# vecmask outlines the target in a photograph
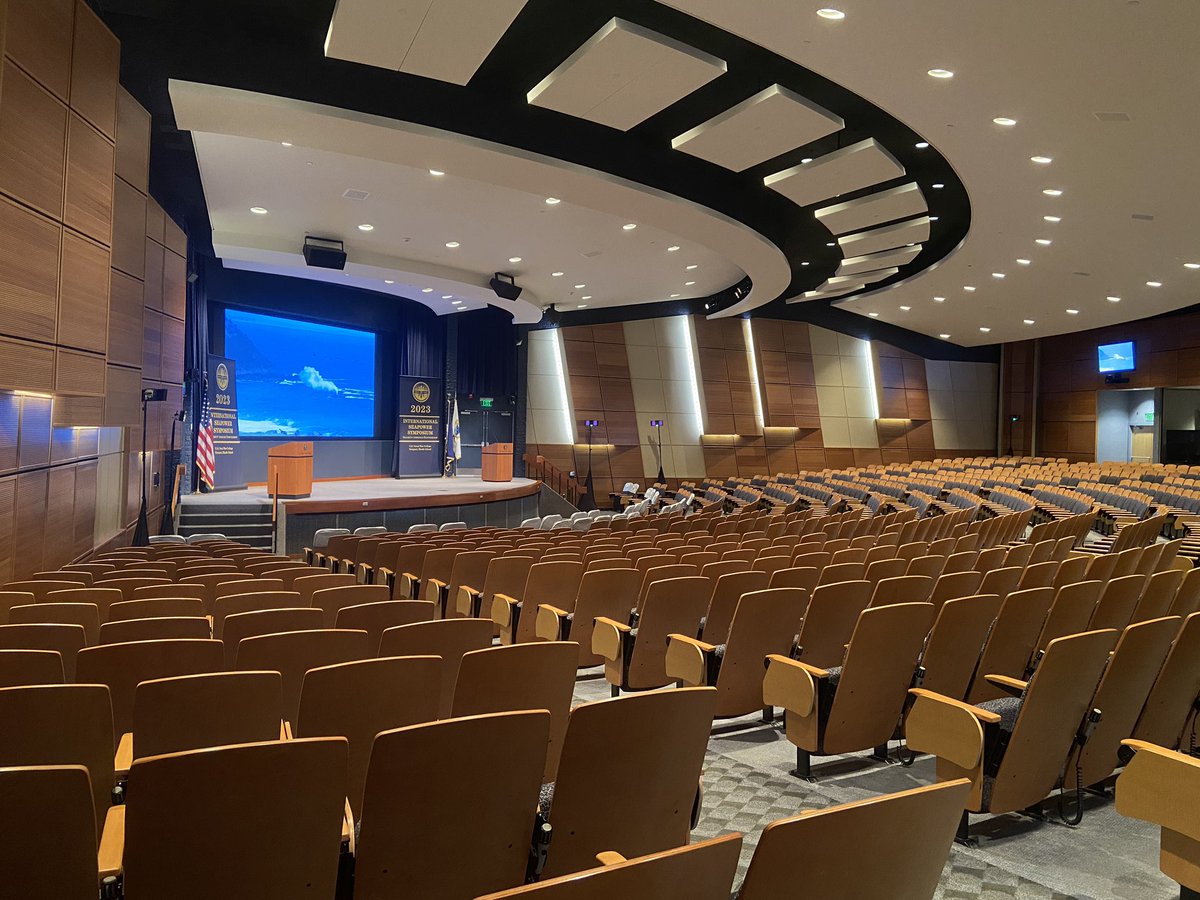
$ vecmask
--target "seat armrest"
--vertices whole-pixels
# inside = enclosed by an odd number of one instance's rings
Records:
[[[482,592],[468,586],[460,586],[455,601],[455,608],[459,615],[463,617],[474,618],[478,617],[481,611],[481,604]]]
[[[293,740],[293,730],[290,722],[286,720],[281,720],[281,733],[280,740]]]
[[[1025,691],[1029,682],[1003,675],[987,674],[985,678],[987,682],[1003,690],[1007,693],[1014,697],[1018,697]]]
[[[356,827],[353,812],[349,805],[348,798],[345,801],[341,838],[343,846],[351,856],[355,856],[356,846]]]
[[[825,670],[776,654],[770,654],[765,659],[766,671],[763,684],[763,696],[764,706],[780,707],[801,717],[809,716],[815,708],[818,679],[829,678],[829,673]]]
[[[440,603],[443,591],[448,587],[447,583],[431,578],[423,586],[425,594],[425,599],[435,602]]]
[[[705,686],[707,682],[708,658],[717,646],[681,634],[673,633],[668,635],[665,662],[665,672],[671,678],[690,686]]]
[[[133,762],[133,735],[129,731],[121,735],[114,760],[114,773],[117,781],[124,781]]]
[[[603,851],[596,854],[597,861],[602,866],[610,866],[619,864],[627,861],[623,855],[614,851]]]
[[[984,744],[983,724],[999,724],[1001,719],[999,715],[927,690],[916,688],[909,692],[915,699],[906,721],[906,740],[910,749],[933,754],[963,769],[972,770],[978,769],[982,765]]]
[[[594,620],[592,643],[592,652],[608,660],[615,662],[622,659],[622,648],[626,637],[632,630],[630,626],[605,617],[599,617]]]
[[[419,575],[413,573],[405,572],[398,575],[398,588],[394,593],[398,594],[404,599],[419,599],[417,595],[420,585]]]
[[[125,815],[127,806],[122,805],[109,808],[106,814],[97,857],[99,880],[112,876],[119,876],[123,869],[123,857],[125,838]]]
[[[535,623],[535,632],[538,638],[549,641],[559,641],[563,639],[563,625],[567,619],[569,612],[547,604],[543,604],[539,606]]]
[[[513,617],[512,613],[518,602],[516,598],[497,592],[493,597],[490,614],[492,621],[503,628],[511,628]]]

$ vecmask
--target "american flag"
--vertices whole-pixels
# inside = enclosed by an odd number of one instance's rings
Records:
[[[211,488],[215,487],[215,461],[212,422],[208,391],[207,379],[205,379],[201,414],[196,443],[196,462],[202,482]]]

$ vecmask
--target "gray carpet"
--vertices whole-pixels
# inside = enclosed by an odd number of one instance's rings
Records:
[[[1015,898],[1019,900],[1169,900],[1178,896],[1178,886],[1158,871],[1158,828],[1117,815],[1110,798],[1088,797],[1083,824],[1073,829],[1056,821],[1054,801],[1047,802],[1048,822],[1039,822],[1016,815],[972,817],[972,834],[979,839],[979,847],[953,846],[936,897],[950,900]],[[813,759],[814,784],[791,776],[795,752],[778,723],[764,726],[756,717],[716,723],[709,747],[704,778],[704,806],[693,838],[704,839],[739,830],[745,835],[736,886],[741,882],[762,829],[773,821],[806,811],[934,783],[933,760],[921,757],[911,769],[870,760],[867,753]],[[576,682],[575,703],[608,698],[608,684],[591,669]]]

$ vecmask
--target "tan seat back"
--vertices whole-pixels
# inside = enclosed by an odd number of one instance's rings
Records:
[[[741,889],[738,900],[772,900],[792,894],[798,872],[804,872],[805,896],[853,898],[857,900],[892,900],[899,897],[922,900],[934,897],[971,785],[967,779],[957,780],[837,806],[771,823],[762,834]],[[863,846],[872,848],[868,865],[860,852]]]
[[[347,748],[344,738],[325,738],[238,745],[152,757],[135,761],[129,775],[124,871],[127,895],[192,900],[211,897],[213,880],[219,874],[222,896],[234,900],[293,900],[299,896],[333,897],[337,880],[340,834],[346,794]]]
[[[1096,607],[1089,627],[1093,630],[1112,628],[1119,631],[1124,629],[1130,622],[1139,600],[1145,588],[1147,579],[1144,575],[1133,574],[1120,577],[1115,577],[1107,583]]]
[[[128,600],[112,604],[109,609],[108,621],[113,622],[131,619],[195,617],[203,618],[205,614],[203,602],[194,598],[182,597],[184,598],[160,598]]]
[[[133,600],[137,589],[150,586],[163,586],[172,584],[172,580],[164,576],[148,576],[142,577],[126,575],[122,569],[113,575],[118,577],[107,576],[96,581],[94,586],[120,590],[124,600]]]
[[[305,603],[299,591],[266,591],[222,596],[214,601],[211,608],[213,627],[213,636],[218,639],[223,639],[226,619],[233,615],[250,612],[311,607],[311,603]]]
[[[235,666],[239,671],[256,670],[280,671],[283,679],[284,718],[291,723],[296,721],[304,675],[310,669],[368,658],[370,649],[366,632],[356,630],[315,629],[268,634],[245,638],[238,643]]]
[[[934,605],[935,609],[939,609],[947,601],[964,597],[972,596],[978,593],[984,577],[982,573],[970,571],[943,574],[936,581],[929,599]]]
[[[974,571],[978,571],[975,566],[978,555],[977,551],[963,551],[950,554],[947,558],[946,564],[943,570],[943,575]]]
[[[133,726],[135,759],[216,746],[279,740],[282,715],[282,678],[278,672],[221,672],[147,680],[137,686],[134,699]]]
[[[878,584],[881,580],[905,576],[909,561],[892,557],[878,560],[868,563],[863,577],[874,584]]]
[[[490,563],[499,557],[495,551],[487,550],[472,550],[458,554],[454,559],[447,587],[447,599],[445,610],[445,617],[458,617],[455,601],[460,588],[466,586],[478,590],[483,587]]]
[[[863,580],[865,573],[865,564],[857,562],[849,563],[833,563],[823,568],[818,581],[818,585],[824,585],[842,582]]]
[[[551,713],[549,748],[545,756],[544,783],[554,782],[573,695],[579,648],[572,642],[538,642],[487,648],[466,653],[462,659],[455,688],[452,712],[454,718],[528,709],[544,709]]]
[[[318,589],[312,595],[312,606],[322,611],[325,628],[332,628],[335,624],[338,612],[343,608],[367,603],[384,602],[390,599],[390,589],[385,585],[343,585]]]
[[[601,664],[602,660],[591,649],[593,627],[595,618],[606,617],[622,622],[627,621],[630,609],[635,605],[637,591],[643,577],[634,569],[616,569],[598,570],[592,569],[583,574],[575,600],[573,619],[569,633],[569,640],[579,645],[578,667],[582,667]],[[558,605],[550,600],[550,606]]]
[[[738,601],[729,631],[716,685],[718,694],[715,716],[722,717],[747,715],[763,707],[763,662],[769,654],[789,655],[797,626],[808,603],[808,593],[802,588],[774,588],[745,591]]]
[[[744,570],[739,572],[723,575],[715,580],[708,603],[703,635],[705,641],[714,644],[724,643],[727,639],[732,621],[740,598],[748,592],[764,590],[768,585],[770,576],[766,572],[755,570]],[[794,629],[803,615],[801,610],[790,626]]]
[[[64,683],[64,674],[61,654],[56,651],[38,650],[0,650],[0,688],[60,684]]]
[[[437,547],[428,551],[423,558],[420,576],[421,586],[421,596],[417,599],[434,600],[433,596],[427,594],[432,580],[436,580],[448,585],[453,566],[455,557],[465,549],[459,544],[447,547]]]
[[[1132,616],[1131,624],[1170,615],[1177,594],[1185,573],[1181,569],[1170,568],[1155,573],[1148,576],[1145,587]]]
[[[1104,586],[1100,581],[1081,581],[1058,588],[1036,644],[1036,650],[1045,650],[1051,640],[1071,634],[1081,633],[1087,630]]]
[[[536,612],[539,605],[546,603],[557,606],[557,602],[577,596],[584,571],[583,563],[574,561],[541,562],[531,566],[522,597],[522,612],[518,621],[515,638],[518,643],[530,642],[536,639]]]
[[[549,817],[555,835],[544,872],[549,877],[588,868],[597,853],[606,848],[630,857],[656,852],[687,843],[691,816],[716,703],[715,688],[683,688],[670,691],[647,693],[580,705],[571,712]]]
[[[1055,594],[1052,586],[1011,592],[1004,600],[983,650],[975,677],[968,695],[968,702],[976,703],[1008,696],[1001,689],[986,682],[985,676],[991,674],[1023,678]]]
[[[343,607],[338,610],[335,624],[336,628],[364,630],[368,633],[369,644],[373,653],[377,651],[383,632],[389,628],[433,620],[435,616],[436,605],[429,601],[388,600]]]
[[[78,625],[84,629],[86,645],[93,645],[98,642],[100,625],[99,611],[94,603],[72,603],[46,602],[23,606],[15,606],[9,612],[9,622],[14,625],[43,624]]]
[[[476,897],[487,892],[520,885],[524,879],[550,725],[550,714],[540,710],[504,713],[447,720],[383,732],[374,739],[363,798],[362,827],[356,851],[355,900],[390,900],[401,893],[415,897]],[[480,752],[488,748],[504,748],[504,762],[499,766],[480,765]],[[469,848],[469,864],[464,864],[464,848]],[[486,620],[456,619],[454,623]]]
[[[921,660],[925,672],[920,687],[957,700],[964,700],[979,661],[989,631],[1001,608],[1001,599],[995,595],[977,595],[947,601],[938,612]]]
[[[75,580],[33,580],[10,582],[3,585],[3,591],[14,593],[25,593],[32,594],[36,603],[48,602],[48,595],[52,592],[87,587],[82,578]]]
[[[116,747],[108,688],[97,684],[69,684],[65,685],[16,687],[0,689],[0,719],[5,725],[0,731],[0,767],[33,766],[82,765],[89,771],[97,830],[102,827],[105,812],[111,804],[111,791],[114,786],[114,751]],[[38,835],[44,841],[53,831]]]
[[[324,616],[321,610],[311,608],[286,608],[266,610],[258,610],[230,615],[225,618],[221,639],[224,647],[225,668],[233,669],[236,664],[239,647],[242,640],[270,634],[319,630],[324,627]]]
[[[0,814],[5,821],[20,822],[22,827],[6,829],[5,838],[0,844],[0,866],[4,867],[6,896],[27,898],[54,898],[58,900],[95,900],[98,894],[97,825],[88,771],[82,765],[66,765],[0,769]]]
[[[799,659],[804,663],[821,668],[828,668],[842,665],[845,653],[845,646],[849,641],[860,613],[869,605],[872,587],[869,581],[862,580],[819,586],[813,591],[799,636]]]
[[[1088,579],[1087,569],[1090,557],[1086,555],[1081,555],[1061,560],[1052,585],[1057,589],[1065,585],[1080,582]]]
[[[51,592],[46,598],[46,602],[59,603],[88,603],[96,605],[101,623],[108,621],[108,611],[113,603],[121,602],[124,598],[120,591],[112,588],[96,587],[83,587]]]
[[[884,578],[874,584],[869,605],[873,607],[892,604],[916,602],[928,602],[936,583],[934,578],[924,575],[902,575],[900,576]]]
[[[626,688],[631,689],[642,689],[666,686],[671,680],[665,670],[667,639],[670,633],[693,635],[698,633],[700,620],[704,616],[711,586],[707,578],[692,575],[656,581],[650,584],[642,604],[637,636],[626,674]]]
[[[0,626],[0,650],[16,649],[56,651],[60,654],[64,671],[64,676],[67,682],[74,682],[76,674],[77,653],[86,646],[86,633],[81,625],[36,624],[34,625],[8,625]]]
[[[467,652],[486,648],[492,644],[493,624],[489,619],[456,619],[429,621],[386,629],[381,638],[378,650],[379,657],[418,656],[436,656],[442,658],[442,673],[440,681],[439,715],[445,717],[450,715],[455,687],[462,658]]]
[[[979,588],[979,594],[996,594],[1003,600],[1010,593],[1017,589],[1023,570],[1019,567],[1005,567],[985,571],[984,579]]]
[[[1022,590],[1040,587],[1052,586],[1060,564],[1052,560],[1034,563],[1026,567],[1018,583],[1018,589]]]
[[[1200,666],[1195,666],[1195,660],[1200,657],[1200,613],[1193,613],[1183,620],[1161,670],[1158,674],[1132,732],[1132,738],[1172,749],[1180,746],[1182,730],[1192,713],[1195,700],[1200,694]]]
[[[164,617],[166,618],[132,619],[101,624],[98,644],[108,644],[150,640],[181,639],[206,639],[211,637],[211,627],[208,620],[202,617]]]
[[[437,656],[414,656],[368,659],[311,669],[304,677],[295,735],[299,737],[342,736],[349,741],[349,773],[348,796],[355,817],[361,815],[363,791],[375,736],[381,732],[436,720],[438,716],[439,692],[442,662]]]
[[[919,556],[911,560],[906,570],[906,574],[927,576],[935,579],[941,575],[946,563],[946,557],[938,555]]]
[[[706,841],[591,869],[488,895],[477,900],[504,900],[529,897],[533,900],[609,900],[614,897],[649,898],[656,900],[729,900],[742,844],[742,834],[734,833]]]

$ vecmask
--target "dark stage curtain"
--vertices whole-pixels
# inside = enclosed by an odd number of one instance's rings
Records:
[[[460,395],[488,396],[507,398],[517,394],[517,326],[513,324],[511,313],[490,306],[485,310],[476,311],[461,317],[458,322],[457,373],[457,387]]]

